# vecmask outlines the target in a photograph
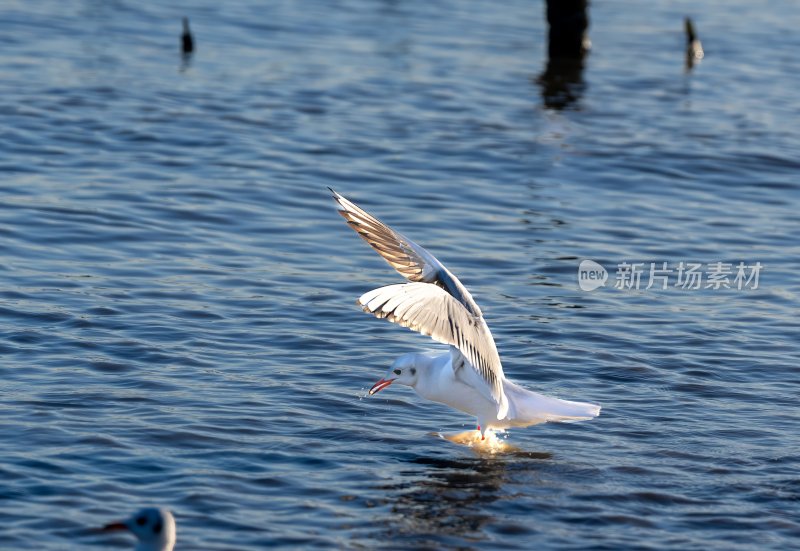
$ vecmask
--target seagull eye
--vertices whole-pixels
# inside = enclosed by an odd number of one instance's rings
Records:
[[[144,526],[146,522],[146,518],[143,516],[136,518],[136,524],[140,526]]]
[[[394,374],[399,375],[401,374],[401,370],[400,369],[396,369],[392,372],[394,372]]]
[[[163,526],[161,521],[157,521],[153,528],[153,533],[155,534],[159,534],[162,530]]]

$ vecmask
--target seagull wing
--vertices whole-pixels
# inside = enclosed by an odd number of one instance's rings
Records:
[[[436,341],[456,347],[489,387],[491,395],[498,407],[497,419],[505,418],[508,410],[508,403],[503,390],[504,377],[500,360],[493,338],[483,318],[472,314],[463,304],[441,287],[424,281],[385,286],[368,292],[361,296],[358,301],[365,311],[431,337]]]
[[[331,189],[334,198],[339,206],[339,212],[351,227],[397,271],[410,281],[430,283],[442,288],[460,303],[473,316],[482,317],[482,312],[470,294],[460,281],[440,262],[426,250],[390,227]]]

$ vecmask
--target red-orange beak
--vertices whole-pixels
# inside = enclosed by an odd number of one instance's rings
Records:
[[[109,524],[105,525],[102,529],[102,531],[110,531],[129,530],[129,529],[124,523],[120,522],[116,522]]]
[[[369,391],[370,396],[382,390],[392,384],[395,379],[394,378],[390,379],[382,379],[375,383]]]

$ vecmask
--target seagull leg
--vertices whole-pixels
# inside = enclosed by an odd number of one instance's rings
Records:
[[[478,420],[477,429],[481,434],[481,441],[485,440],[485,433],[486,429],[482,427],[486,424]]]

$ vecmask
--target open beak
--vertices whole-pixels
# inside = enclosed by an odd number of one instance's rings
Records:
[[[102,529],[102,531],[111,531],[128,530],[128,528],[124,523],[120,522],[116,522],[109,524],[105,525]]]
[[[382,379],[375,383],[369,391],[370,396],[382,390],[392,384],[395,379],[394,378],[390,379]]]

